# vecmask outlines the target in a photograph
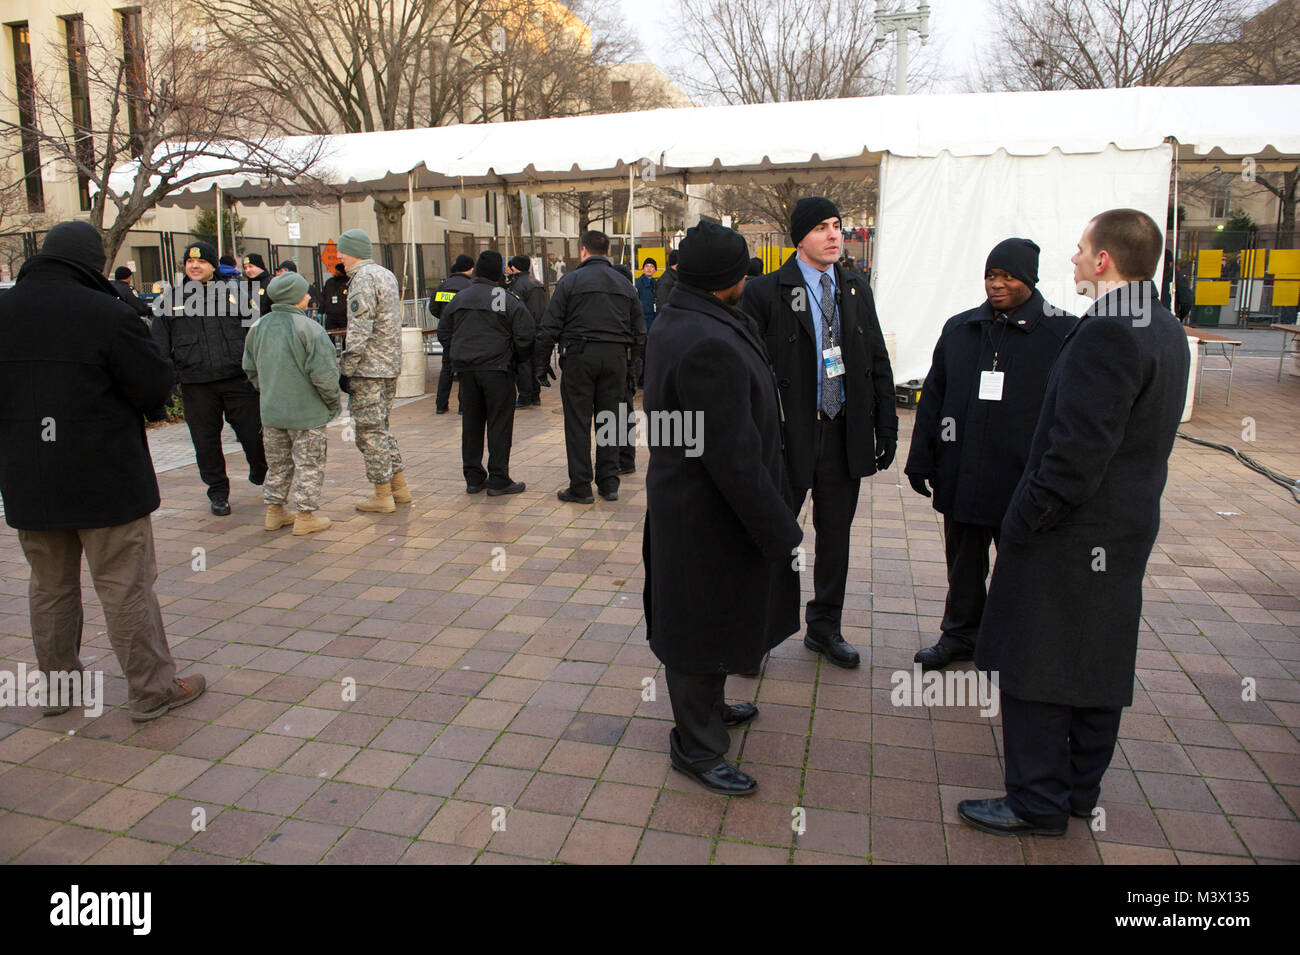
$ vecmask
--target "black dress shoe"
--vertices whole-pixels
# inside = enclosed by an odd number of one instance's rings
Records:
[[[515,405],[516,409],[520,409],[528,407],[532,404],[530,401],[521,398],[516,401]]]
[[[590,504],[594,502],[594,497],[589,491],[584,494],[580,494],[576,492],[571,488],[565,488],[558,491],[556,495],[559,501],[570,503]]]
[[[210,500],[210,508],[212,513],[217,516],[227,516],[231,514],[231,508],[226,498],[214,498]]]
[[[757,781],[738,769],[723,761],[712,768],[704,771],[697,771],[672,761],[672,768],[694,779],[709,791],[723,795],[740,796],[750,795],[757,791],[758,785]]]
[[[541,404],[540,397],[533,397],[530,403],[535,406],[540,406]]]
[[[527,485],[523,482],[514,482],[504,487],[488,487],[486,492],[488,496],[498,496],[516,494],[525,490]]]
[[[841,634],[833,633],[823,637],[818,637],[808,633],[804,639],[804,644],[808,649],[821,653],[832,663],[843,668],[857,668],[860,664],[860,655],[853,647],[845,642]]]
[[[1094,810],[1081,811],[1071,808],[1070,815],[1076,818],[1090,820],[1092,819]]]
[[[436,408],[435,413],[438,415],[447,414],[449,409],[445,407],[439,407],[441,408]]]
[[[472,485],[467,483],[466,490],[466,494],[477,494],[483,492],[485,488],[485,484]]]
[[[937,643],[933,646],[924,648],[916,653],[913,661],[921,664],[923,671],[937,670],[942,669],[952,662],[973,660],[974,654],[973,650],[955,649],[948,647],[941,643]]]
[[[599,493],[602,499],[612,502],[618,500],[618,491],[614,488],[609,490],[601,490]]]
[[[757,717],[759,711],[755,703],[744,702],[724,706],[723,724],[729,727],[736,727],[745,725]]]
[[[1005,796],[994,799],[964,800],[959,802],[958,812],[963,821],[982,831],[999,835],[1040,835],[1057,837],[1066,834],[1067,827],[1064,822],[1059,826],[1037,825],[1021,818],[1011,809]]]

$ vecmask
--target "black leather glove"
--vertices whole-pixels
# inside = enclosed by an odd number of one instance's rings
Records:
[[[350,377],[340,374],[339,379],[339,390],[344,393],[350,394]]]
[[[887,470],[894,460],[897,446],[897,436],[878,437],[876,444],[876,471],[882,471]]]
[[[927,481],[932,481],[931,477],[915,474],[908,474],[907,477],[911,486],[915,492],[927,498],[931,497],[931,493],[927,486]]]

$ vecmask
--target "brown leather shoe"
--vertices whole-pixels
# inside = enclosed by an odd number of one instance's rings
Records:
[[[133,711],[129,714],[132,720],[138,722],[147,722],[162,716],[171,710],[191,702],[203,693],[206,687],[206,681],[204,676],[200,674],[195,674],[184,678],[178,678],[174,681],[174,685],[171,696],[166,703],[155,709],[141,712]]]

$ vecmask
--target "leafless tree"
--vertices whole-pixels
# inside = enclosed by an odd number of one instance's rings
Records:
[[[987,65],[975,83],[984,90],[1042,90],[1106,88],[1163,85],[1181,71],[1177,55],[1193,44],[1221,43],[1239,36],[1246,4],[1245,0],[1004,0],[995,6],[993,37],[981,58]]]
[[[1300,0],[1278,0],[1230,27],[1231,36],[1219,42],[1197,42],[1183,49],[1176,57],[1166,82],[1172,85],[1260,85],[1293,84],[1300,82],[1300,51],[1295,40],[1300,34]]]
[[[76,52],[61,44],[51,51],[45,71],[33,74],[29,90],[19,90],[17,96],[29,95],[30,110],[20,111],[15,94],[0,94],[8,108],[0,112],[0,131],[9,156],[21,152],[23,134],[39,147],[41,162],[75,170],[90,186],[89,221],[102,231],[110,263],[126,235],[150,209],[188,185],[222,175],[251,174],[273,179],[292,179],[309,175],[321,153],[318,142],[291,148],[247,107],[248,86],[188,25],[177,20],[170,3],[145,3],[138,33],[128,26],[124,41],[84,24],[84,45]],[[71,71],[80,71],[85,93],[81,108],[69,100],[67,81]],[[113,176],[114,169],[130,164],[128,174]],[[23,123],[22,112],[30,112],[30,122]]]
[[[795,180],[792,176],[778,183],[759,186],[730,184],[715,187],[705,201],[712,214],[718,217],[729,215],[735,225],[774,224],[784,229],[788,224],[796,202],[805,196],[822,195],[831,200],[844,218],[860,218],[874,210],[878,195],[875,174],[864,180],[838,180],[827,177],[821,180]]]

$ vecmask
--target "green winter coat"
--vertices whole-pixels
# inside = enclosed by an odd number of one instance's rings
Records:
[[[242,367],[259,393],[262,425],[287,430],[305,430],[323,426],[340,411],[339,374],[334,345],[325,330],[294,305],[278,303],[248,330]]]

